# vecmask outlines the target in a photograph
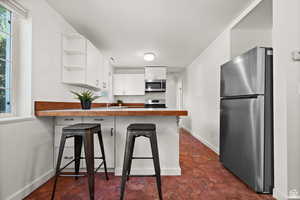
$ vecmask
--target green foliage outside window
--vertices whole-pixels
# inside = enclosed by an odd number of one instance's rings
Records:
[[[11,12],[5,8],[1,6],[0,7],[0,113],[6,113],[11,111],[10,104],[11,88],[10,84],[11,74],[10,75],[11,69],[10,70],[11,63],[11,30]]]

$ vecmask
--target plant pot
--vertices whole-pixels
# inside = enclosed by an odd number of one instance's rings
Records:
[[[82,109],[86,110],[91,109],[91,106],[92,102],[90,101],[81,101],[81,105]]]

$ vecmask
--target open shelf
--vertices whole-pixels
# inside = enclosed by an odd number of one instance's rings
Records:
[[[65,35],[63,36],[71,40],[74,39],[84,39],[84,37],[79,34],[75,33],[66,33],[62,35]]]
[[[78,70],[76,71],[83,70],[84,70],[84,67],[79,65],[64,65],[64,69],[65,68],[70,71],[73,70]]]
[[[65,49],[64,52],[68,55],[86,55],[86,53],[82,51],[78,50],[69,50]]]

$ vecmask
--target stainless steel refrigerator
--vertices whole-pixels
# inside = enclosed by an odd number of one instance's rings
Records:
[[[273,52],[271,48],[263,48],[257,47],[221,66],[221,101],[220,124],[220,160],[224,167],[229,170],[258,193],[272,193],[273,185],[273,89],[273,69]]]

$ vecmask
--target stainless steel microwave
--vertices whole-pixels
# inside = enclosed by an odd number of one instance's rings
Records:
[[[166,92],[166,80],[146,80],[145,85],[145,92]]]

